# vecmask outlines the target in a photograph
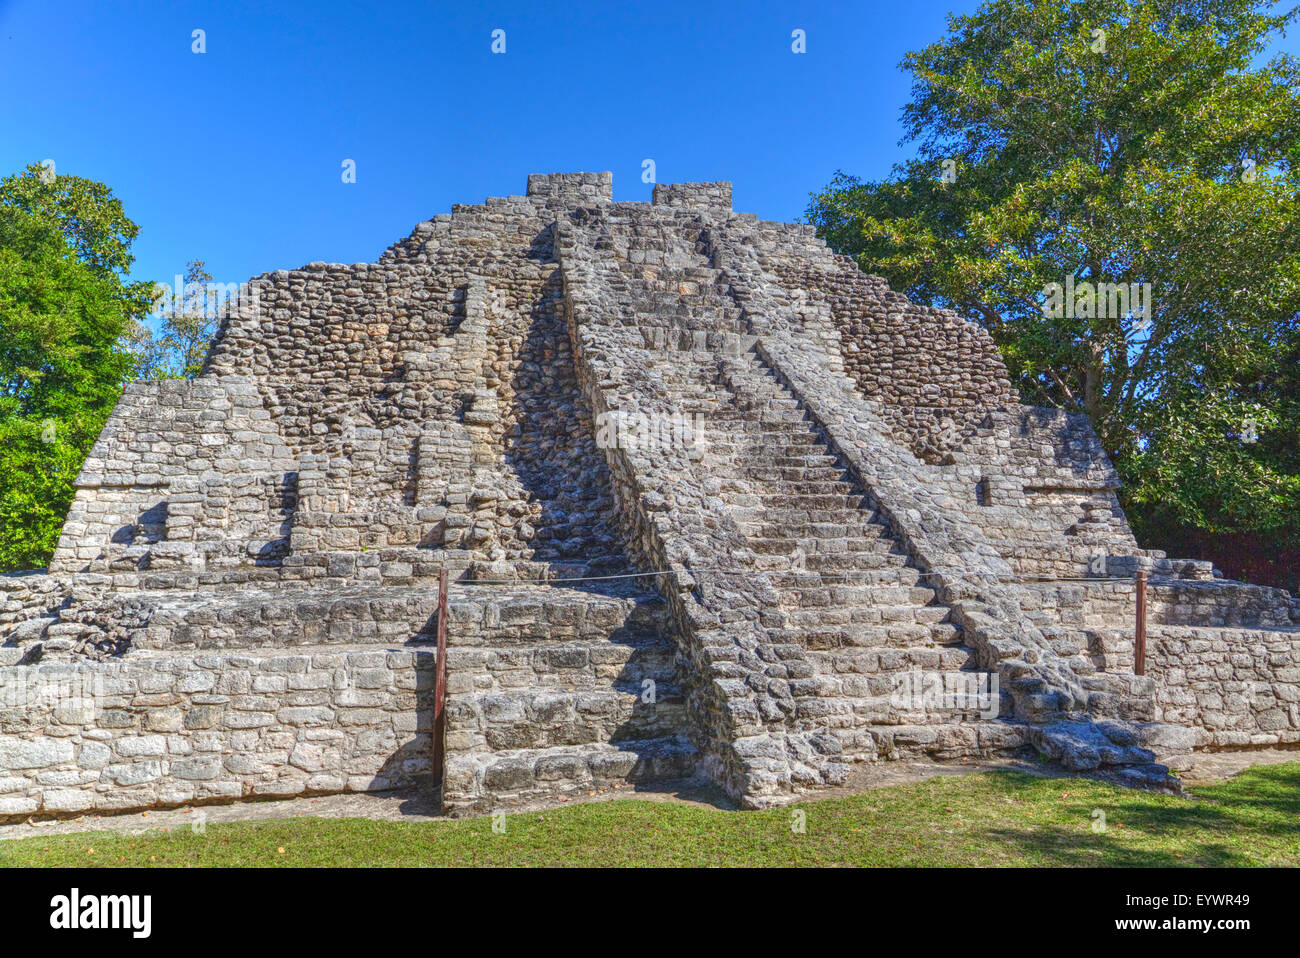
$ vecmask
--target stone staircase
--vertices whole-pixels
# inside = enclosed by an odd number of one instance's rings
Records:
[[[538,590],[528,601],[486,615],[480,622],[450,622],[455,638],[448,652],[448,695],[443,807],[452,816],[489,812],[513,804],[635,783],[689,778],[695,771],[695,750],[686,737],[685,703],[675,675],[674,646],[665,638],[666,605],[659,597],[644,593],[606,595],[554,588]]]
[[[799,403],[750,351],[720,361],[720,382],[729,398],[710,416],[705,461],[731,514],[779,595],[785,624],[768,630],[771,641],[799,646],[815,670],[819,694],[848,704],[850,712],[830,715],[827,720],[848,755],[868,757],[882,747],[888,752],[960,750],[978,740],[976,712],[1002,711],[997,686],[990,673],[977,671],[974,652],[962,643],[962,631],[891,534],[888,526],[807,418]],[[903,674],[917,672],[964,697],[919,705]],[[976,710],[969,697],[977,688],[989,703]]]
[[[953,756],[1018,745],[1021,727],[982,719],[980,713],[1010,714],[991,672],[976,670],[974,651],[962,643],[962,632],[876,511],[806,415],[797,399],[761,364],[743,311],[732,296],[728,271],[712,266],[690,225],[652,237],[632,237],[615,281],[621,302],[635,303],[634,319],[650,351],[645,363],[658,387],[654,398],[706,421],[699,470],[707,492],[720,498],[779,597],[779,616],[765,628],[772,649],[785,650],[790,692],[795,702],[788,719],[791,730],[837,738],[839,753],[849,760],[917,752]],[[926,702],[920,695],[924,682],[944,684],[957,695]],[[967,708],[977,688],[988,705]]]

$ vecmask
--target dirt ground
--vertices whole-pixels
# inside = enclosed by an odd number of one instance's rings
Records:
[[[436,794],[432,790],[338,795],[270,801],[253,801],[112,815],[91,815],[59,820],[33,818],[14,824],[0,825],[0,840],[107,830],[133,832],[192,827],[198,824],[308,817],[347,817],[416,822],[449,820],[438,813]],[[809,800],[841,796],[866,790],[953,775],[975,774],[996,769],[1010,769],[1037,775],[1064,776],[1071,774],[1051,765],[1046,766],[1027,756],[953,762],[907,761],[857,766],[846,785],[809,796]],[[1300,761],[1300,750],[1259,749],[1250,751],[1197,753],[1194,765],[1180,775],[1186,786],[1231,778],[1251,766]],[[633,797],[646,800],[680,802],[726,808],[734,807],[715,791],[688,782],[660,784],[651,790],[629,787],[609,789],[571,799],[562,804],[612,800]],[[550,803],[510,806],[509,811],[524,811]]]

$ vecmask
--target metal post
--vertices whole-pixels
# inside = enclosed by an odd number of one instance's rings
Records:
[[[436,651],[434,702],[432,725],[433,751],[433,772],[435,784],[441,784],[443,775],[445,727],[445,709],[447,666],[446,662],[449,579],[448,570],[442,569],[439,573],[439,585],[436,636]]]
[[[1147,573],[1140,569],[1136,574],[1136,615],[1135,638],[1135,660],[1134,673],[1140,676],[1145,674],[1146,642],[1147,594]]]

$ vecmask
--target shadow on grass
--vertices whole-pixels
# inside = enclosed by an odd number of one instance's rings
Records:
[[[1147,792],[1088,788],[1076,779],[1057,779],[1049,786],[1013,772],[989,772],[990,785],[995,782],[1006,795],[1051,811],[1051,817],[1040,824],[1014,827],[1001,823],[974,830],[988,840],[1011,848],[1032,861],[1062,867],[1256,866],[1265,863],[1240,841],[1253,836],[1269,844],[1292,844],[1292,854],[1283,859],[1300,864],[1300,763],[1253,768],[1231,780],[1194,789],[1192,799],[1153,795]],[[1093,829],[1104,820],[1104,829]],[[1270,854],[1268,863],[1278,863]]]

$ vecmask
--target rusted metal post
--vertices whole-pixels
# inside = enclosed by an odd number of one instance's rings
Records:
[[[443,568],[439,573],[436,637],[436,650],[434,701],[432,724],[433,754],[433,772],[435,784],[441,784],[443,773],[445,730],[445,706],[447,675],[447,644],[449,571]]]
[[[1135,638],[1135,658],[1134,673],[1140,676],[1145,674],[1146,642],[1147,596],[1147,573],[1140,569],[1136,574],[1136,615]]]

